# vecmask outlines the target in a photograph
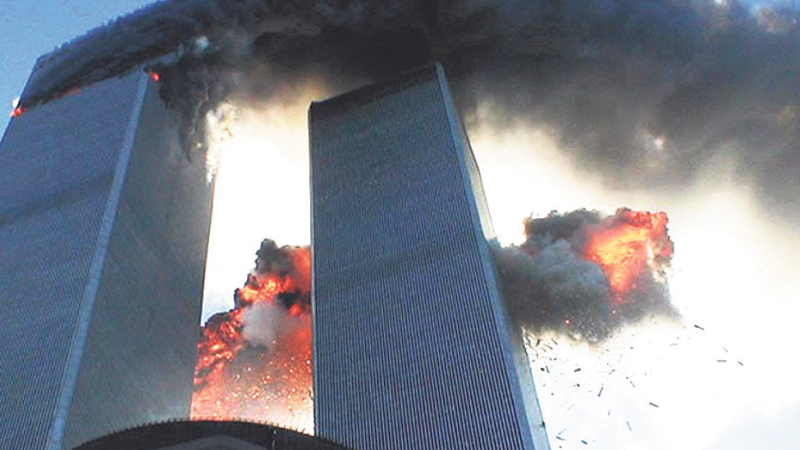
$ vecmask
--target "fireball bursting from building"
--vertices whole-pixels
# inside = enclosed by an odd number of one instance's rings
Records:
[[[195,375],[195,391],[192,402],[192,418],[221,420],[246,419],[271,422],[301,430],[311,430],[311,389],[312,381],[310,303],[310,255],[307,247],[277,247],[273,241],[265,240],[257,254],[256,267],[248,277],[245,286],[235,292],[235,307],[231,311],[213,315],[202,329],[198,349],[198,360]]]
[[[667,232],[668,217],[665,213],[638,212],[623,208],[610,216],[583,210],[564,214],[552,213],[545,218],[525,220],[527,240],[521,247],[498,249],[495,254],[505,298],[518,325],[540,329],[554,329],[579,339],[599,340],[608,337],[614,329],[627,321],[633,321],[652,311],[672,313],[666,288],[666,271],[671,261],[673,246]],[[278,247],[272,240],[264,240],[257,254],[256,267],[248,276],[245,286],[235,291],[235,309],[212,316],[202,328],[191,417],[217,420],[242,419],[272,422],[303,430],[313,430],[312,365],[310,299],[310,253],[307,247]]]

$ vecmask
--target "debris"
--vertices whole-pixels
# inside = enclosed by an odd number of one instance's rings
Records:
[[[550,373],[549,368],[548,366],[545,366],[545,369],[547,373]]]
[[[581,370],[581,368],[578,368],[573,371],[575,372],[580,372]]]
[[[658,405],[651,402],[649,402],[650,405],[656,408],[660,408],[659,407]]]
[[[574,403],[570,405],[567,409],[568,412],[573,406],[574,408]]]
[[[597,396],[599,397],[601,396],[604,389],[604,386],[601,386],[601,388]]]
[[[727,353],[728,352],[727,348],[723,347],[721,348]]]
[[[631,387],[636,388],[635,384],[631,381],[633,380],[629,380],[629,383],[633,386]]]
[[[722,363],[728,362],[726,360],[722,359],[716,361]]]
[[[558,431],[557,435],[561,435],[565,430],[566,432],[566,428],[562,429],[559,433]]]
[[[744,364],[740,361],[738,361],[738,363],[740,366],[744,366]]]
[[[588,445],[588,444],[585,440],[581,440],[582,443],[586,445]]]
[[[536,347],[538,347],[541,342],[541,338],[537,338]]]
[[[704,328],[700,326],[695,324],[694,327],[696,328],[704,331]]]
[[[565,439],[557,435],[556,438],[557,439],[563,441],[565,441]]]
[[[558,343],[555,338],[551,338],[552,342],[556,345],[558,345]]]
[[[630,424],[627,420],[626,422],[627,426],[629,429],[629,431],[632,431],[632,429]]]

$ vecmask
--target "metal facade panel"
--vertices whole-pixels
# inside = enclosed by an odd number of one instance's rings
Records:
[[[105,209],[125,126],[130,116],[135,80],[125,79],[101,83],[83,92],[31,110],[12,121],[0,147],[0,300],[4,313],[3,325],[0,329],[0,340],[5,343],[0,349],[0,434],[10,449],[44,449],[50,431],[68,353],[97,240],[97,235]]]
[[[0,148],[0,302],[5,312],[0,331],[0,434],[10,449],[33,450],[66,448],[111,431],[161,419],[189,417],[211,204],[212,186],[207,182],[203,157],[188,158],[180,147],[176,125],[158,96],[157,87],[139,70],[124,76],[103,81],[74,94],[31,109],[12,120]]]
[[[381,85],[311,106],[310,115],[312,191],[312,247],[314,272],[315,418],[317,433],[360,449],[424,448],[429,449],[483,448],[531,449],[533,444],[511,352],[507,324],[494,280],[485,237],[484,228],[479,210],[486,200],[476,200],[470,170],[465,165],[465,149],[457,134],[458,127],[440,70],[433,68],[399,80],[398,86]]]
[[[204,158],[188,158],[181,145],[174,121],[159,98],[156,86],[151,84],[147,91],[133,144],[94,307],[74,397],[71,403],[64,445],[69,449],[89,438],[154,421],[188,417],[190,410],[205,262],[211,207],[211,184],[207,182]]]

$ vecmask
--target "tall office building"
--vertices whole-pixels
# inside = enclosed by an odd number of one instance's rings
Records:
[[[3,318],[0,334],[0,436],[3,448],[19,450],[65,449],[110,432],[139,424],[189,415],[211,204],[211,186],[207,183],[203,158],[188,158],[181,148],[175,125],[147,74],[140,70],[100,82],[72,94],[29,109],[11,121],[0,146],[0,302]]]
[[[452,101],[441,67],[436,65],[407,74],[392,82],[376,84],[311,106],[309,113],[312,191],[312,225],[315,425],[317,433],[361,450],[421,448],[428,449],[548,449],[547,438],[521,340],[511,327],[499,294],[487,240],[494,236],[476,162]]]

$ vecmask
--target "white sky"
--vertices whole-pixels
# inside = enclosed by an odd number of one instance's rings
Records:
[[[790,417],[800,417],[800,390],[795,383],[800,366],[789,347],[796,339],[797,281],[800,270],[799,240],[792,227],[773,218],[747,186],[733,183],[731,165],[718,160],[703,171],[694,184],[676,187],[680,195],[607,190],[596,174],[578,171],[568,157],[545,132],[519,129],[495,135],[488,130],[472,128],[471,140],[480,166],[496,232],[505,244],[522,242],[522,219],[531,214],[542,216],[554,209],[565,211],[583,207],[613,212],[618,206],[665,211],[670,215],[670,234],[677,247],[670,282],[673,301],[684,318],[676,323],[653,318],[625,329],[606,344],[591,346],[555,336],[559,344],[531,349],[534,374],[553,449],[583,448],[582,440],[595,449],[749,449],[771,441],[771,448],[796,448],[800,435]],[[276,106],[240,111],[231,128],[233,136],[225,141],[217,188],[209,256],[204,316],[232,307],[232,292],[245,281],[260,241],[267,236],[280,244],[305,245],[309,242],[309,190],[306,115],[309,102],[322,96],[309,86]]]

